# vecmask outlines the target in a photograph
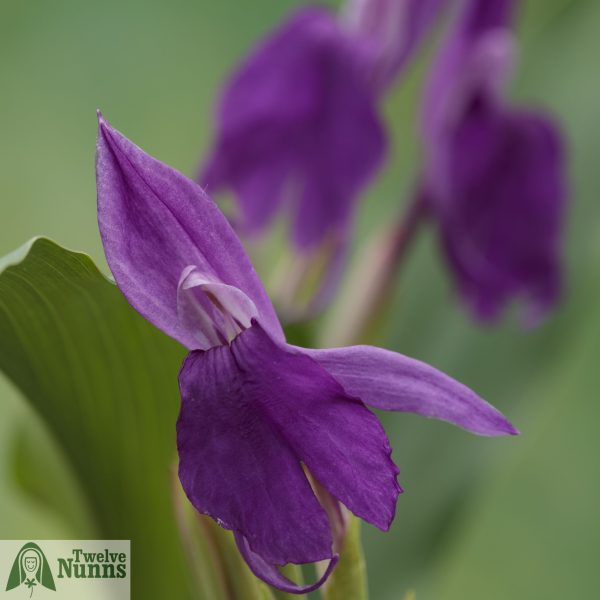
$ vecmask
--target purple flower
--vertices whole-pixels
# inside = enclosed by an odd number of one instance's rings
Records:
[[[522,294],[528,301],[527,321],[535,322],[557,302],[560,289],[559,245],[566,198],[563,149],[560,136],[551,120],[537,112],[513,108],[504,101],[502,92],[511,67],[512,37],[509,27],[513,2],[505,0],[470,0],[443,48],[429,84],[424,114],[427,160],[423,192],[429,209],[439,225],[444,249],[459,291],[474,313],[483,320],[495,318],[510,298]]]
[[[367,406],[386,410],[407,411],[441,419],[482,435],[516,434],[508,420],[469,389],[428,365],[392,352],[366,346],[321,350],[302,349],[287,344],[276,314],[238,238],[220,211],[198,185],[143,152],[100,117],[97,152],[98,220],[107,259],[117,284],[132,306],[149,321],[190,349],[179,374],[182,404],[177,426],[180,482],[193,505],[233,532],[241,552],[256,576],[286,591],[300,593],[319,587],[336,563],[330,521],[314,490],[319,489],[363,519],[386,531],[391,525],[400,488],[396,480],[398,470],[392,460],[390,444],[379,421]],[[282,577],[276,565],[317,561],[329,558],[330,567],[318,583],[303,588]]]
[[[375,94],[367,82],[368,45],[352,34],[334,16],[324,9],[308,8],[299,11],[257,47],[234,73],[222,94],[217,116],[217,133],[213,151],[199,180],[211,192],[224,187],[232,189],[240,207],[240,228],[248,234],[261,233],[283,206],[291,214],[291,230],[295,248],[306,254],[326,243],[344,245],[358,194],[380,166],[385,152],[385,134],[377,114]]]

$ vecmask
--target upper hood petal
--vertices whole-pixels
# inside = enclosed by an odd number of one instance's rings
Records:
[[[98,220],[106,257],[117,284],[133,307],[156,326],[191,349],[198,348],[195,336],[179,321],[177,307],[178,284],[184,269],[191,265],[211,280],[238,288],[255,304],[264,327],[277,339],[283,339],[283,332],[268,296],[239,240],[218,208],[199,186],[173,169],[151,157],[114,129],[100,116],[98,133],[96,166],[98,198]]]

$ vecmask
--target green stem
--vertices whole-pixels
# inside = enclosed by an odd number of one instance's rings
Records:
[[[207,523],[208,518],[198,514],[186,498],[178,480],[175,468],[171,474],[173,507],[182,542],[193,579],[192,583],[194,596],[203,600],[229,600],[230,596],[227,585],[223,560],[211,530]]]
[[[348,515],[346,535],[341,549],[339,562],[322,591],[323,600],[368,600],[367,574],[366,566],[361,543],[360,526],[360,520],[352,515]]]
[[[380,329],[389,308],[390,297],[397,277],[426,214],[425,198],[421,192],[416,192],[407,210],[403,212],[398,220],[391,229],[386,227],[373,236],[352,276],[342,304],[336,314],[336,318],[330,327],[326,327],[321,341],[328,346],[345,346],[370,341]]]

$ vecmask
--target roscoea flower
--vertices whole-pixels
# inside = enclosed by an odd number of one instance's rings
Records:
[[[97,151],[98,219],[106,256],[117,284],[131,305],[147,319],[190,350],[178,376],[182,401],[177,427],[180,481],[195,509],[212,517],[222,526],[233,531],[242,555],[257,576],[286,591],[300,593],[316,588],[327,578],[337,558],[332,547],[331,524],[317,496],[326,493],[368,522],[387,531],[394,516],[396,500],[400,490],[389,443],[381,424],[367,406],[388,410],[407,411],[445,420],[478,434],[499,435],[516,433],[509,421],[470,390],[430,366],[389,351],[365,346],[312,351],[287,344],[276,314],[238,238],[220,211],[197,184],[143,152],[100,117]],[[276,565],[312,562],[329,559],[329,568],[319,582],[307,587],[297,586],[282,576]]]
[[[443,46],[426,94],[424,121],[427,163],[423,192],[430,212],[439,225],[444,250],[459,291],[475,314],[482,319],[495,318],[510,298],[520,295],[528,300],[527,322],[535,322],[556,303],[560,289],[559,245],[566,199],[563,150],[560,136],[551,120],[538,112],[513,108],[504,100],[502,92],[510,70],[513,42],[510,25],[513,2],[509,0],[468,0],[456,26]]]
[[[237,223],[241,231],[249,235],[264,232],[280,209],[288,211],[293,248],[302,256],[309,256],[325,248],[333,265],[344,250],[358,195],[381,165],[385,150],[385,133],[377,113],[376,94],[368,82],[369,44],[350,32],[341,21],[324,8],[306,8],[294,14],[254,50],[235,71],[225,87],[218,105],[215,143],[198,181],[211,193],[227,188],[233,191],[239,210]]]

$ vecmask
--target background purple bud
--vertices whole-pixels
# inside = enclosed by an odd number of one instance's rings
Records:
[[[561,136],[552,120],[538,112],[513,108],[504,97],[504,88],[512,61],[513,40],[509,31],[511,2],[477,2],[469,1],[443,46],[431,75],[424,104],[424,129],[426,145],[426,163],[422,189],[430,213],[439,229],[446,260],[458,290],[474,314],[481,319],[495,319],[510,299],[520,296],[525,302],[525,321],[534,324],[555,305],[560,295],[561,280],[560,251],[566,199],[565,160]]]
[[[216,139],[198,181],[212,194],[224,188],[232,189],[239,207],[242,230],[250,234],[263,232],[280,210],[284,208],[290,220],[291,237],[296,248],[303,252],[313,249],[328,238],[345,238],[358,196],[380,166],[385,152],[385,134],[377,113],[375,93],[368,84],[367,69],[369,54],[369,45],[350,33],[335,16],[323,9],[309,8],[297,12],[257,46],[235,71],[225,87],[218,106]]]

